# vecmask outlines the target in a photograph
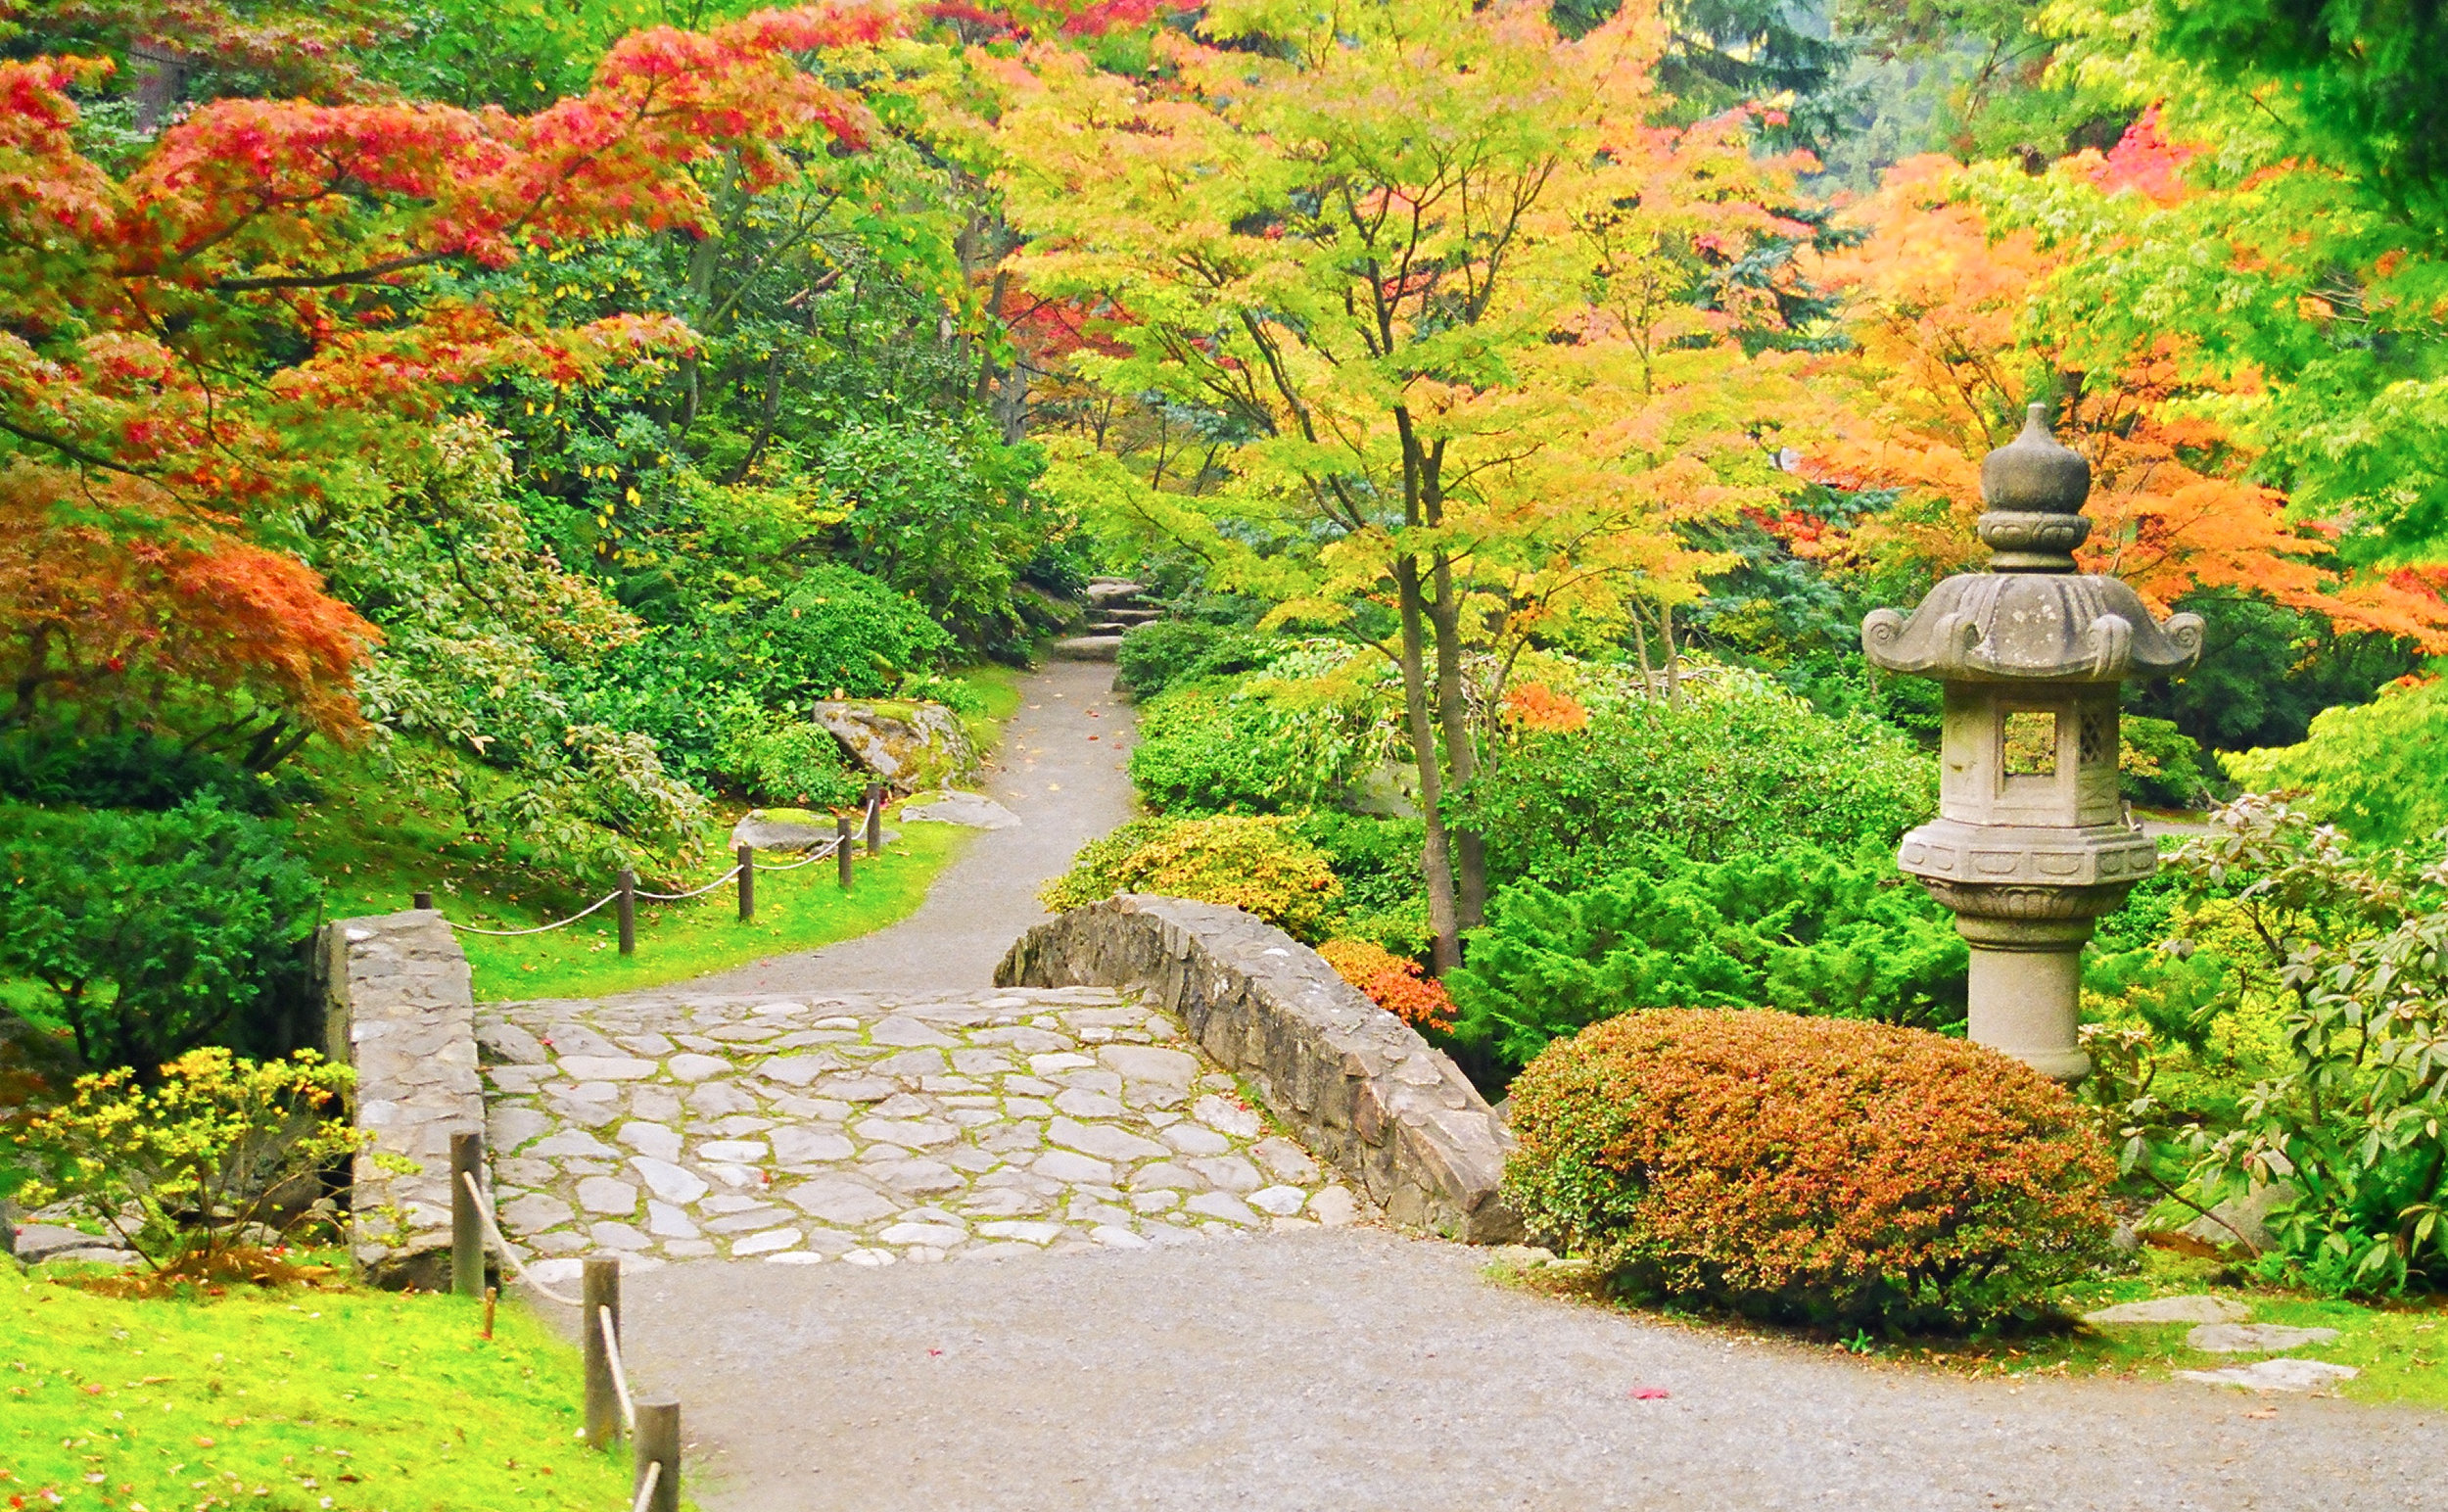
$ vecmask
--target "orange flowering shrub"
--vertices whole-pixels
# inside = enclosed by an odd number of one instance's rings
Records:
[[[1455,1006],[1440,982],[1425,978],[1419,963],[1396,955],[1372,941],[1346,937],[1330,940],[1316,948],[1320,956],[1346,981],[1372,1001],[1416,1027],[1450,1032]]]
[[[1512,1126],[1520,1141],[1504,1188],[1530,1229],[1593,1258],[1622,1291],[1705,1299],[1757,1315],[1848,1325],[1956,1326],[2046,1316],[2051,1293],[2107,1258],[2110,1223],[2102,1202],[2115,1167],[2067,1091],[1995,1052],[1919,1030],[1777,1013],[1668,1011],[1626,1013],[1549,1046],[1512,1085]]]

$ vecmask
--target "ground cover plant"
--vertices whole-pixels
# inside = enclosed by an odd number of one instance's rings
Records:
[[[379,1293],[336,1284],[267,1290],[242,1285],[178,1298],[118,1299],[66,1284],[0,1274],[0,1365],[8,1405],[0,1414],[0,1492],[33,1506],[101,1509],[234,1506],[393,1512],[405,1508],[546,1507],[588,1512],[629,1504],[631,1472],[625,1458],[591,1452],[575,1437],[584,1391],[575,1351],[518,1304],[502,1306],[490,1341],[481,1338],[478,1304],[447,1296]]]

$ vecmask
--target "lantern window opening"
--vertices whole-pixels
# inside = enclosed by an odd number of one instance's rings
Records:
[[[2001,710],[2002,774],[2009,780],[2020,778],[2053,780],[2059,773],[2059,715],[2054,709],[2008,708]]]

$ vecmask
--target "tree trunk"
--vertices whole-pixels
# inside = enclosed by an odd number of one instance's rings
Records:
[[[1445,765],[1455,791],[1466,789],[1476,774],[1476,751],[1463,685],[1461,659],[1460,605],[1455,595],[1449,557],[1440,550],[1433,560],[1434,596],[1429,615],[1436,632],[1436,694],[1437,714],[1445,748]],[[1457,827],[1450,833],[1457,882],[1456,912],[1458,928],[1476,928],[1483,922],[1487,888],[1483,836],[1473,828]]]
[[[1434,936],[1433,969],[1440,976],[1461,964],[1454,879],[1447,837],[1440,810],[1443,785],[1424,653],[1426,608],[1417,559],[1406,555],[1394,560],[1402,637],[1401,663],[1407,730],[1414,747],[1425,831],[1423,868]]]

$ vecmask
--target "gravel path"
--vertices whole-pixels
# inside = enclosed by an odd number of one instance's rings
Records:
[[[714,1512],[929,1509],[2424,1509],[2448,1507],[2448,1417],[2321,1399],[2254,1396],[2180,1384],[1974,1382],[1661,1325],[1502,1288],[1481,1277],[1482,1254],[1456,1246],[1360,1228],[1276,1234],[1157,1251],[1042,1255],[873,1270],[684,1263],[627,1280],[627,1347],[638,1376],[682,1397],[700,1499]],[[1634,1400],[1636,1387],[1665,1387],[1667,1400]]]
[[[918,913],[889,928],[817,951],[778,956],[661,990],[668,993],[764,993],[985,988],[1012,941],[1047,917],[1034,898],[1039,885],[1062,874],[1079,847],[1134,817],[1135,801],[1125,766],[1136,729],[1131,706],[1111,691],[1111,664],[1051,661],[1021,681],[1022,706],[1006,725],[1002,745],[981,788],[1023,821],[1017,827],[984,831],[941,874]]]

